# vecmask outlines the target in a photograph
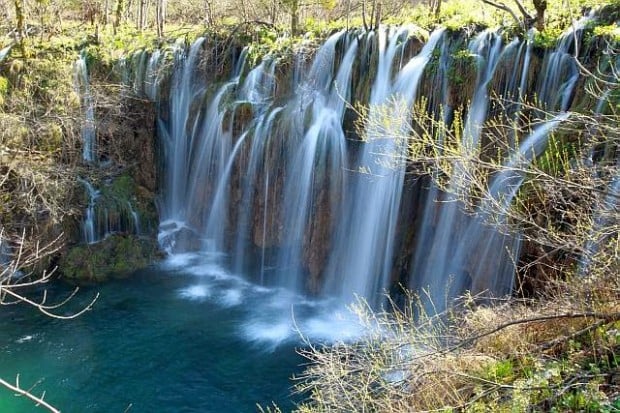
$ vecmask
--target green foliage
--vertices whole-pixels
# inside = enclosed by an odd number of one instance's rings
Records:
[[[453,31],[457,31],[467,27],[492,27],[507,23],[502,12],[477,0],[448,0],[443,3],[439,14],[435,15],[424,1],[414,6],[406,5],[398,8],[398,13],[393,16],[387,17],[384,21],[389,24],[400,24],[412,22],[421,27],[430,30],[441,25]]]
[[[9,89],[9,82],[7,78],[3,76],[0,76],[0,96],[4,97],[7,93]]]
[[[121,175],[112,181],[112,183],[108,185],[104,185],[101,189],[101,194],[103,197],[118,200],[125,203],[131,200],[136,192],[136,188],[134,180],[130,176],[126,175]]]
[[[361,314],[359,318],[368,324],[367,336],[360,343],[340,344],[326,348],[311,348],[301,352],[312,361],[302,378],[302,388],[308,398],[294,411],[301,413],[333,411],[377,411],[388,412],[423,411],[502,412],[547,411],[616,412],[620,402],[614,399],[615,386],[607,385],[617,372],[619,346],[602,343],[597,337],[617,335],[616,322],[608,323],[594,332],[577,335],[578,340],[590,344],[579,347],[568,340],[550,352],[541,348],[550,338],[556,340],[585,326],[593,326],[590,321],[579,320],[573,330],[564,325],[573,321],[550,317],[540,325],[525,322],[513,332],[510,326],[493,334],[484,333],[505,322],[500,320],[509,312],[508,320],[525,316],[524,305],[516,303],[510,306],[473,308],[444,316],[453,320],[444,326],[437,318],[431,324],[424,318],[412,321],[415,311],[402,313]],[[449,331],[453,341],[446,349],[435,340],[442,335],[442,329]],[[540,303],[540,310],[557,312],[559,303],[552,300]],[[505,341],[504,350],[499,353],[488,347],[489,340]],[[614,307],[613,301],[604,301],[597,304],[611,312]],[[402,348],[424,348],[425,352],[403,353]],[[404,373],[399,380],[385,379],[395,371]],[[542,335],[526,333],[539,329]],[[519,350],[524,343],[528,347],[524,352]]]
[[[259,63],[263,57],[270,56],[275,59],[285,60],[290,58],[294,55],[293,51],[298,49],[303,46],[312,46],[316,40],[313,40],[311,35],[308,39],[297,36],[282,36],[277,30],[266,28],[258,32],[257,38],[250,43],[247,58],[251,67]]]
[[[541,170],[553,176],[562,176],[571,167],[571,163],[576,157],[579,152],[579,143],[574,141],[568,140],[568,137],[554,132],[549,138],[547,149],[543,154],[534,160],[534,165]]]
[[[303,32],[305,33],[305,37],[309,39],[322,39],[339,30],[346,28],[346,21],[341,19],[330,21],[325,21],[311,17],[303,20],[301,27]],[[362,19],[356,19],[349,22],[350,27],[362,27]]]
[[[485,367],[483,376],[493,381],[498,382],[510,382],[514,380],[515,374],[515,367],[511,359],[507,359],[505,360],[500,360],[490,365]]]
[[[599,36],[604,37],[614,42],[620,42],[620,27],[616,24],[612,24],[605,26],[598,26],[594,27],[593,33],[595,36]]]
[[[452,83],[458,86],[462,85],[469,81],[471,76],[475,72],[477,63],[476,56],[467,49],[460,49],[451,55],[452,62],[449,67],[448,73],[448,77]]]
[[[0,106],[4,105],[5,97],[9,90],[9,82],[7,78],[3,76],[0,76]]]
[[[544,31],[540,32],[537,30],[534,31],[534,37],[533,41],[535,46],[541,48],[546,49],[550,48],[555,47],[557,41],[563,32],[563,29],[558,27],[554,28],[547,27]]]

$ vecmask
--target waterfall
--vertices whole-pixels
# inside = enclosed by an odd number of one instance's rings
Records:
[[[15,44],[11,44],[7,46],[0,50],[0,63],[8,56],[14,45]]]
[[[5,237],[4,227],[0,226],[0,279],[4,280],[5,271],[7,266],[11,264],[12,258],[11,252],[8,244],[8,240]]]
[[[518,230],[507,227],[512,202],[525,178],[525,170],[537,156],[541,155],[547,146],[549,134],[568,118],[568,114],[562,113],[534,129],[530,135],[526,137],[519,147],[503,164],[499,173],[493,177],[489,185],[488,196],[479,206],[475,219],[471,220],[465,232],[465,236],[458,247],[451,264],[453,273],[457,274],[462,268],[469,267],[468,275],[471,279],[471,289],[473,293],[488,292],[499,296],[511,293],[520,249],[520,241]],[[485,257],[477,260],[476,257]]]
[[[160,77],[160,72],[159,67],[162,54],[160,50],[155,50],[151,55],[148,60],[147,67],[145,72],[144,81],[144,92],[146,96],[150,100],[154,102],[158,101],[158,96]]]
[[[84,118],[82,122],[81,135],[83,143],[82,155],[83,159],[86,163],[95,163],[97,159],[96,140],[96,133],[94,115],[94,103],[91,95],[86,57],[82,54],[76,61],[74,65],[74,86],[76,93],[80,96],[82,109],[84,113]]]
[[[261,266],[261,283],[264,283],[264,273],[265,269],[264,252],[266,245],[265,239],[268,209],[269,176],[265,160],[265,149],[268,144],[269,134],[272,130],[272,125],[283,108],[276,108],[267,115],[260,118],[254,130],[253,138],[245,173],[242,179],[242,192],[237,220],[237,232],[234,255],[235,271],[241,273],[247,269],[251,254],[250,242],[251,236],[253,206],[261,169],[265,178],[263,198],[262,230],[262,235],[263,257]]]
[[[170,120],[168,125],[164,125],[160,119],[158,130],[163,142],[165,176],[162,190],[165,195],[161,213],[161,219],[162,223],[169,221],[173,222],[177,221],[181,222],[185,221],[187,206],[186,200],[190,169],[189,150],[194,119],[189,117],[192,113],[191,108],[201,99],[206,87],[205,83],[194,75],[204,39],[199,37],[192,45],[187,53],[182,49],[178,49],[174,57],[174,69],[171,82],[174,91],[171,95],[169,105]]]
[[[609,231],[605,231],[605,228],[610,225],[618,225],[618,213],[620,202],[620,161],[616,165],[616,171],[614,176],[606,190],[600,204],[595,206],[595,214],[589,236],[584,249],[583,257],[580,263],[579,271],[582,276],[587,274],[593,257],[599,250],[603,242],[610,236]]]
[[[502,38],[498,33],[487,30],[476,36],[469,46],[469,50],[476,58],[478,69],[478,73],[474,95],[470,104],[463,132],[464,145],[472,151],[476,151],[478,148],[482,125],[486,119],[487,115],[489,100],[489,84],[492,79],[501,55],[502,47]]]
[[[98,242],[115,233],[130,233],[139,235],[141,231],[140,218],[129,199],[117,199],[116,194],[107,189],[115,184],[113,179],[105,179],[95,185],[97,181],[92,178],[79,178],[78,182],[84,187],[87,197],[87,201],[82,220],[82,241],[89,244]],[[99,163],[96,146],[96,131],[94,115],[94,104],[91,94],[85,55],[83,53],[74,64],[74,88],[79,95],[85,115],[85,119],[82,125],[81,134],[83,142],[82,160],[91,166],[91,170],[97,171],[107,165],[103,162]],[[136,94],[143,93],[143,85],[148,84],[150,78],[144,76],[149,58],[143,50],[134,54],[132,68],[128,68],[126,59],[121,62],[125,83],[129,82],[129,74],[130,70],[135,77],[132,88]],[[158,52],[152,55],[159,56]]]
[[[377,76],[372,89],[369,121],[365,131],[367,140],[362,150],[359,165],[369,173],[353,177],[351,191],[345,207],[346,213],[338,229],[335,245],[328,265],[326,286],[330,294],[338,294],[343,301],[349,302],[357,295],[364,297],[375,306],[381,301],[381,295],[388,286],[394,255],[394,235],[400,205],[404,175],[404,164],[401,160],[395,168],[385,166],[385,157],[404,157],[405,143],[394,137],[402,136],[403,128],[409,121],[409,109],[414,99],[419,80],[432,52],[442,38],[443,30],[435,30],[421,52],[404,66],[393,82],[391,72],[397,52],[402,45],[401,39],[408,33],[402,29],[393,33],[379,32],[379,58]],[[394,116],[387,129],[382,128],[382,118],[387,113]],[[391,108],[386,112],[382,110],[382,105]]]
[[[446,305],[445,300],[466,288],[467,281],[461,276],[462,270],[455,274],[452,257],[466,233],[467,222],[470,218],[461,212],[462,206],[454,194],[464,192],[463,196],[467,196],[463,181],[468,166],[465,160],[456,160],[454,166],[455,172],[441,208],[436,212],[440,194],[435,188],[431,189],[426,201],[429,205],[425,209],[429,216],[432,210],[436,216],[426,217],[419,232],[424,238],[419,239],[414,254],[411,276],[409,286],[415,290],[426,289],[436,309],[441,310]],[[488,30],[479,34],[471,42],[467,50],[476,58],[478,73],[474,92],[462,132],[462,146],[466,156],[479,153],[479,141],[483,124],[486,119],[489,101],[488,88],[497,67],[502,50],[502,40],[499,34]]]
[[[99,241],[99,235],[96,230],[95,223],[95,208],[97,200],[100,194],[91,183],[83,179],[79,179],[79,181],[86,189],[88,197],[88,204],[83,219],[82,227],[83,231],[83,238],[84,242],[91,244]]]
[[[219,263],[261,285],[282,287],[296,293],[310,293],[346,304],[359,295],[376,307],[382,303],[381,295],[401,274],[395,274],[395,262],[408,247],[408,285],[415,290],[427,288],[432,299],[452,298],[469,288],[499,296],[510,291],[519,252],[519,233],[504,234],[508,211],[523,177],[509,172],[524,166],[544,149],[549,135],[566,117],[562,114],[541,124],[525,140],[510,130],[504,156],[506,172],[495,174],[489,184],[490,198],[474,205],[477,219],[464,214],[460,200],[475,197],[466,179],[473,158],[484,154],[481,148],[489,137],[484,127],[489,115],[505,104],[501,118],[516,123],[526,97],[536,94],[544,110],[568,110],[577,79],[569,53],[575,46],[567,33],[555,49],[545,53],[541,78],[531,91],[530,66],[534,57],[532,35],[503,44],[500,33],[487,29],[469,40],[466,52],[475,64],[476,76],[472,94],[463,116],[452,106],[456,87],[451,76],[454,48],[461,46],[441,29],[435,30],[417,54],[410,56],[411,27],[383,28],[371,32],[343,31],[332,34],[319,48],[312,59],[305,59],[307,51],[299,49],[287,60],[267,54],[255,67],[249,67],[248,48],[231,48],[232,62],[227,75],[214,79],[202,58],[208,47],[203,37],[187,47],[177,45],[169,80],[160,67],[164,52],[143,53],[133,57],[132,88],[160,106],[158,129],[164,161],[160,209],[160,242],[172,253],[194,250],[206,256],[227,257]],[[411,247],[405,245],[399,221],[403,219],[407,165],[408,137],[414,120],[412,106],[423,101],[432,119],[444,120],[448,128],[457,127],[465,159],[452,163],[455,172],[446,194],[433,185],[420,189],[423,203],[416,206]],[[370,103],[363,121],[354,132],[350,121],[359,116],[352,108],[361,101]],[[490,226],[489,206],[499,203],[507,212],[495,217],[496,227]],[[285,70],[291,72],[283,85],[275,81]],[[160,92],[159,85],[170,83],[170,94]],[[499,97],[500,104],[491,104],[493,95]],[[429,88],[431,96],[420,95]]]
[[[252,237],[251,224],[254,203],[261,167],[266,171],[265,162],[265,152],[275,119],[282,109],[281,107],[274,107],[269,112],[270,101],[275,91],[275,61],[268,55],[258,66],[249,72],[241,88],[239,100],[247,100],[251,105],[256,117],[249,154],[244,176],[241,183],[241,194],[240,205],[238,209],[236,233],[234,243],[233,260],[236,273],[242,273],[248,269],[248,262],[251,256],[249,244]],[[264,274],[265,266],[264,257],[267,208],[265,205],[262,217],[262,229],[263,237],[261,245],[263,245],[262,260],[260,267],[260,284],[265,283]],[[267,177],[265,187],[264,199],[268,199],[268,179]],[[245,63],[245,56],[248,48],[244,48],[240,62]],[[237,68],[236,72],[241,73],[241,68]]]
[[[569,108],[572,100],[575,87],[579,78],[580,72],[573,55],[574,50],[579,48],[579,42],[581,42],[585,25],[591,19],[588,17],[584,17],[574,25],[574,27],[559,38],[557,47],[548,51],[545,56],[543,63],[542,72],[537,89],[537,96],[542,109],[550,111],[556,110],[565,111]]]
[[[607,226],[617,224],[618,209],[620,204],[620,160],[617,160],[615,174],[603,194],[601,201],[593,206],[594,212],[592,227],[590,228],[579,265],[579,274],[583,276],[587,275],[591,265],[592,259],[599,250],[603,242],[609,237],[609,233],[604,232]],[[610,104],[612,89],[607,89],[598,100],[594,112],[594,116],[599,116],[604,113],[605,106]],[[592,168],[592,175],[595,180],[600,177],[600,172],[593,168],[595,164],[595,149],[593,146],[583,161],[588,168]],[[618,61],[613,62],[617,65]]]
[[[90,90],[88,71],[85,57],[82,53],[74,65],[74,87],[80,98],[85,117],[82,123],[81,134],[83,143],[82,158],[87,163],[94,163],[96,160],[96,150],[95,145],[96,139],[96,135],[94,115],[94,106]],[[88,199],[87,207],[84,213],[82,225],[83,237],[83,241],[90,244],[94,243],[99,240],[95,228],[95,205],[99,192],[95,189],[91,183],[84,179],[79,179],[79,181],[85,188],[87,193]]]
[[[327,187],[329,206],[321,212],[324,216],[333,217],[338,208],[335,204],[335,194],[342,193],[344,184],[343,169],[346,164],[346,150],[344,134],[341,126],[347,94],[350,87],[350,78],[353,61],[358,45],[357,40],[350,41],[335,79],[332,75],[335,64],[336,44],[341,39],[344,32],[339,32],[331,37],[318,52],[307,78],[298,87],[297,98],[291,103],[300,111],[295,120],[302,119],[308,111],[311,122],[293,155],[287,174],[287,182],[284,189],[284,201],[283,222],[287,230],[284,236],[284,247],[278,258],[279,283],[296,291],[302,290],[304,275],[303,255],[307,234],[313,230],[309,220],[320,205],[321,187]],[[303,130],[303,125],[295,125],[295,130]]]

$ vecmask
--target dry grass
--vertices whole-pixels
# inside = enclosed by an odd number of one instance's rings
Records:
[[[389,313],[373,314],[363,303],[356,306],[356,311],[367,326],[369,332],[362,341],[350,344],[341,343],[325,347],[309,346],[301,352],[311,362],[296,388],[307,397],[297,412],[350,412],[355,411],[386,412],[439,411],[511,411],[548,410],[553,407],[585,409],[604,408],[618,398],[620,387],[612,380],[617,373],[620,339],[617,332],[620,325],[620,287],[616,276],[601,277],[563,282],[544,299],[479,305],[469,296],[457,313],[431,317],[422,315],[416,298],[410,297],[408,309],[394,308]]]

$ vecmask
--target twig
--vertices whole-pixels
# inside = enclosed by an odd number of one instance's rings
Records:
[[[45,393],[40,397],[35,396],[29,391],[22,389],[19,385],[19,374],[16,378],[16,384],[14,385],[0,378],[0,385],[1,385],[21,395],[26,397],[35,402],[36,402],[36,406],[41,406],[45,408],[49,411],[53,413],[60,413],[60,411],[45,401],[43,400]]]

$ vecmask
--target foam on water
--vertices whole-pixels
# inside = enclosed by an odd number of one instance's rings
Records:
[[[33,335],[25,335],[21,337],[15,341],[16,343],[21,344],[31,341],[38,335],[35,334]]]
[[[196,253],[182,253],[180,254],[170,255],[160,264],[163,269],[174,270],[185,269],[193,263],[199,260],[200,256]]]
[[[242,336],[249,341],[266,345],[267,347],[274,348],[285,342],[309,340],[313,342],[321,342],[328,343],[352,341],[361,338],[370,331],[358,321],[356,316],[346,309],[340,309],[329,306],[316,305],[313,309],[306,306],[299,306],[291,307],[288,312],[283,310],[277,313],[270,313],[261,309],[257,312],[262,316],[252,318],[242,325]]]
[[[330,309],[317,316],[304,321],[300,328],[300,333],[304,336],[316,341],[336,342],[343,341],[351,341],[363,337],[369,330],[361,324],[359,319],[347,309]]]
[[[193,265],[183,270],[189,274],[197,276],[207,276],[216,279],[226,279],[233,276],[220,265],[214,262],[206,262],[195,265]]]
[[[284,343],[299,342],[309,340],[327,343],[356,340],[369,332],[359,322],[358,318],[349,309],[331,300],[310,298],[281,287],[271,288],[250,283],[240,275],[234,274],[227,270],[221,254],[205,253],[184,253],[170,256],[161,264],[163,268],[174,270],[180,276],[187,276],[190,281],[187,287],[178,290],[179,299],[210,303],[223,308],[233,308],[244,304],[238,329],[239,336],[249,342],[262,346],[271,352]]]
[[[239,289],[230,289],[224,291],[218,298],[218,302],[225,307],[231,307],[239,305],[243,302],[243,291]]]
[[[266,344],[272,350],[284,342],[290,340],[295,332],[292,323],[286,320],[275,321],[270,322],[268,321],[263,322],[259,321],[250,321],[243,326],[243,335],[245,339],[252,342],[256,342],[260,344]]]
[[[202,301],[208,299],[212,294],[210,289],[208,286],[201,284],[197,285],[194,285],[184,288],[179,291],[179,295],[184,298],[191,300]]]

